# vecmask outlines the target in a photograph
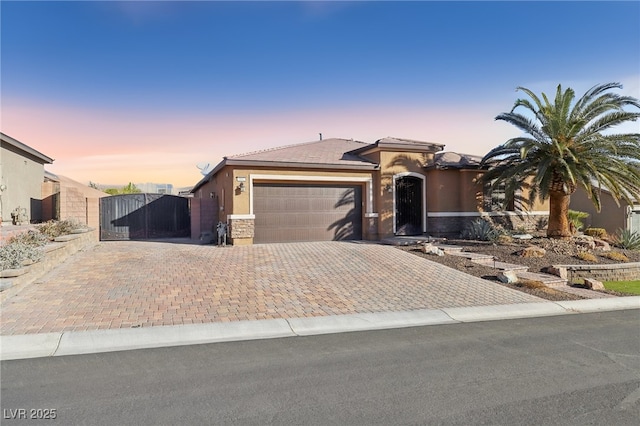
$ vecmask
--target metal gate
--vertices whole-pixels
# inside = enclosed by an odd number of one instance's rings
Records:
[[[137,193],[104,197],[100,199],[100,239],[104,241],[125,240],[136,240],[186,237],[190,237],[190,223],[189,200],[183,197],[164,194]]]

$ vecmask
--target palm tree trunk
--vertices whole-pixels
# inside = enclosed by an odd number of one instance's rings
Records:
[[[548,222],[547,236],[551,238],[570,238],[572,236],[569,223],[567,216],[569,208],[570,195],[566,194],[565,191],[550,191],[549,224]]]

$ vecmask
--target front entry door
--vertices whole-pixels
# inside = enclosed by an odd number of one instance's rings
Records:
[[[396,179],[395,197],[396,205],[395,213],[396,229],[396,235],[421,235],[423,232],[423,180],[413,176],[404,176]]]

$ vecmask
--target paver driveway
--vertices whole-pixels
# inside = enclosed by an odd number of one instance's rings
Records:
[[[3,303],[0,335],[21,334],[215,322],[320,316],[343,314],[534,302],[543,300],[448,268],[390,246],[345,242],[321,242],[259,245],[240,247],[220,247],[160,242],[128,242],[103,242],[74,256],[38,281]]]

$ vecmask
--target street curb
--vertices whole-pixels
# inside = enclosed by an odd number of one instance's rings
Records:
[[[534,317],[561,315],[573,313],[554,303],[544,302],[536,302],[532,303],[528,303],[501,305],[480,306],[468,307],[446,308],[441,310],[454,319],[461,322],[473,322],[497,320]]]
[[[294,335],[285,319],[273,319],[260,321],[242,321],[223,323],[196,324],[139,328],[98,330],[89,332],[77,332],[63,333],[59,347],[54,356],[70,355],[162,347],[190,344],[200,344],[244,340],[265,339],[283,337],[290,337]]]
[[[106,352],[186,345],[313,335],[422,326],[536,317],[635,309],[640,309],[640,296],[555,302],[546,302],[417,310],[413,311],[369,313],[316,317],[166,326],[143,328],[96,330],[92,331],[0,336],[0,360],[9,360]]]
[[[424,309],[425,310],[391,312],[351,314],[322,317],[292,318],[287,320],[297,336],[303,336],[357,331],[378,330],[383,329],[413,327],[415,326],[449,324],[458,322],[440,310],[434,310]]]

